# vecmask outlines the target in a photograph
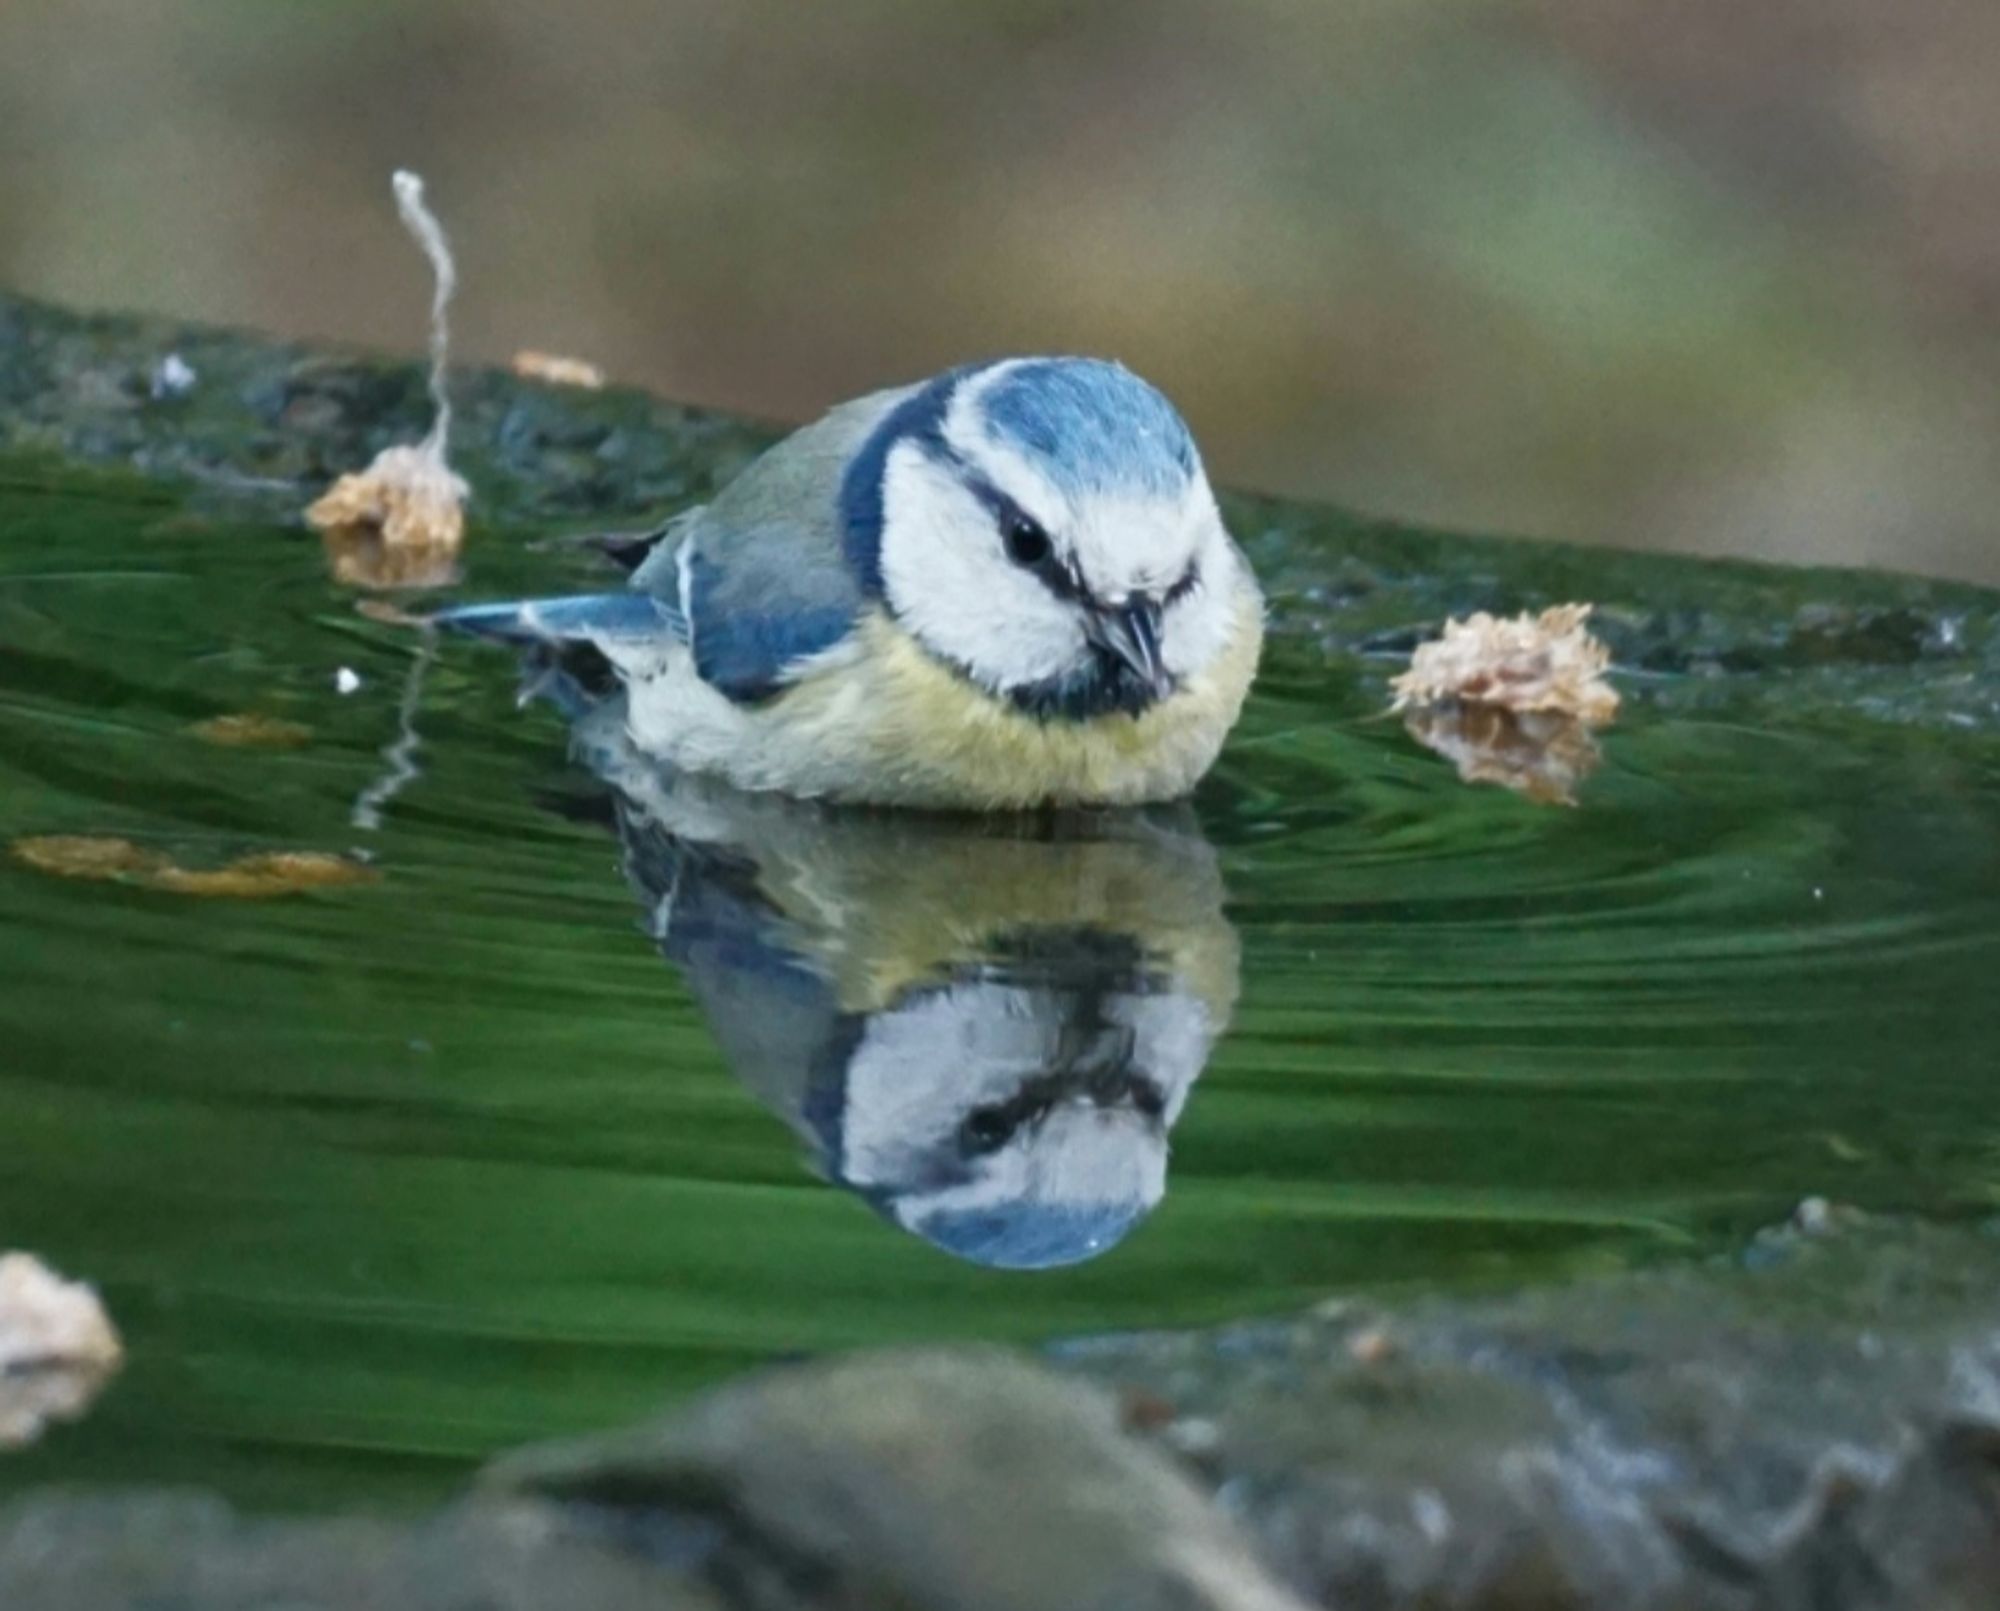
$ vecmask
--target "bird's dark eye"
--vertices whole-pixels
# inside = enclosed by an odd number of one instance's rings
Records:
[[[978,1156],[998,1151],[1013,1134],[1014,1125],[1007,1109],[1001,1104],[974,1109],[961,1123],[959,1139],[962,1150],[968,1156]]]
[[[1003,533],[1007,554],[1013,562],[1025,568],[1034,568],[1047,561],[1052,551],[1052,545],[1046,532],[1030,517],[1016,512],[1006,518]]]

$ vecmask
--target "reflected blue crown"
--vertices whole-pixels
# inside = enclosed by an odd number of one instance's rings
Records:
[[[1149,1205],[1141,1201],[1067,1206],[1024,1202],[977,1210],[944,1211],[908,1221],[907,1228],[946,1252],[986,1267],[1021,1270],[1048,1269],[1082,1262],[1115,1247],[1148,1212]]]

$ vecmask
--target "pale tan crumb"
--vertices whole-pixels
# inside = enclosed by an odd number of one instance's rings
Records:
[[[336,579],[349,584],[383,587],[441,586],[453,579],[464,538],[463,505],[470,491],[466,482],[448,467],[431,444],[393,446],[382,451],[366,470],[343,476],[305,512],[307,520],[322,532]]]
[[[1604,678],[1609,668],[1609,650],[1585,629],[1592,605],[1571,603],[1505,620],[1481,612],[1464,621],[1447,621],[1441,638],[1417,647],[1408,670],[1393,680],[1393,710],[1401,711],[1453,701],[1500,708],[1517,713],[1553,712],[1593,726],[1609,722],[1616,715],[1620,697]]]
[[[32,1255],[16,1252],[0,1255],[0,1447],[19,1447],[34,1441],[50,1421],[71,1419],[81,1414],[122,1361],[122,1345],[96,1293],[88,1285],[64,1280]]]
[[[1405,729],[1421,744],[1451,761],[1463,782],[1502,786],[1541,803],[1574,805],[1579,785],[1599,764],[1602,753],[1588,726],[1571,716],[1551,711],[1514,712],[1497,706],[1451,701],[1411,708],[1404,714]]]
[[[606,382],[604,372],[596,365],[585,360],[525,348],[514,355],[510,363],[511,372],[520,377],[554,384],[593,390],[602,389]]]

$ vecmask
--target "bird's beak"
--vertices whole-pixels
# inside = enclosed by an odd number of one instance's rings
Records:
[[[1121,607],[1094,609],[1086,616],[1086,632],[1091,642],[1132,670],[1156,698],[1173,692],[1174,678],[1163,662],[1161,647],[1163,608],[1157,600],[1137,596]]]

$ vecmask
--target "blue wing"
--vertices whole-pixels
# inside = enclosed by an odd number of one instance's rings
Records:
[[[733,700],[749,704],[772,696],[792,681],[801,662],[838,644],[850,633],[867,597],[846,553],[840,495],[847,464],[911,389],[881,393],[844,405],[768,450],[707,506],[688,512],[661,529],[632,576],[628,592],[461,607],[433,617],[440,626],[513,642],[588,641],[610,649],[666,639],[688,642],[700,677]]]
[[[633,586],[675,599],[686,616],[696,668],[702,679],[739,702],[754,702],[778,692],[793,678],[800,663],[846,639],[867,600],[847,554],[840,498],[846,467],[908,390],[878,394],[844,405],[777,445],[753,464],[714,501],[661,542],[633,576]]]

